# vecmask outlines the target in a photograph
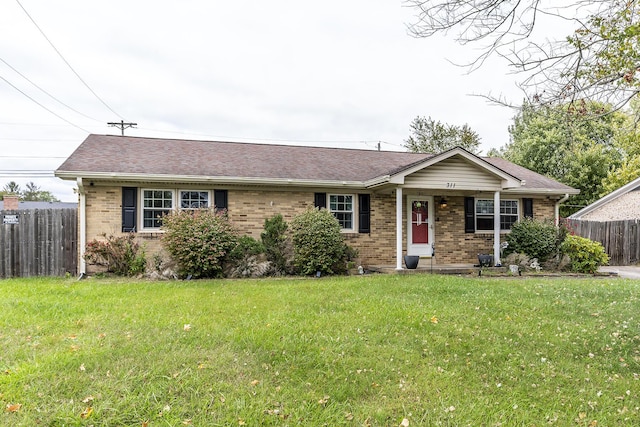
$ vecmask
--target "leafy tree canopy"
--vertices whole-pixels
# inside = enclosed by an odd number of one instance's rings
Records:
[[[580,108],[585,111],[575,112],[575,104],[567,104],[553,107],[525,104],[509,130],[512,141],[501,149],[499,154],[508,160],[573,187],[581,190],[580,194],[572,197],[570,204],[575,205],[574,212],[580,206],[585,206],[598,199],[603,191],[603,180],[620,167],[628,156],[624,148],[624,139],[629,117],[620,111],[611,112],[611,107],[595,102],[580,103]],[[584,112],[593,119],[586,120]]]
[[[6,195],[18,195],[20,200],[25,201],[36,201],[55,202],[59,202],[60,200],[54,196],[51,192],[43,190],[33,182],[27,183],[24,191],[15,181],[11,181],[4,185],[2,191],[0,191],[0,196],[4,197]]]
[[[410,130],[411,134],[405,142],[405,147],[410,151],[415,152],[432,153],[436,154],[447,150],[456,146],[462,147],[473,153],[478,153],[478,149],[480,144],[480,136],[466,124],[462,126],[457,126],[445,124],[434,120],[430,117],[428,118],[417,116],[410,125]]]

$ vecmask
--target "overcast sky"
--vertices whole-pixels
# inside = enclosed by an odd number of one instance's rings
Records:
[[[449,61],[464,62],[475,54],[471,49],[457,46],[451,38],[414,39],[405,31],[414,11],[403,7],[400,0],[328,0],[322,1],[266,0],[97,1],[5,0],[0,3],[0,188],[11,179],[22,185],[32,180],[64,201],[76,201],[72,184],[52,177],[52,173],[89,133],[119,134],[121,130],[107,126],[107,122],[137,122],[137,129],[126,129],[126,135],[311,145],[371,149],[404,151],[403,142],[409,135],[409,124],[419,114],[453,125],[467,124],[481,136],[482,151],[508,143],[508,129],[515,111],[491,105],[473,94],[501,94],[516,100],[523,98],[504,63],[495,58],[470,75]]]

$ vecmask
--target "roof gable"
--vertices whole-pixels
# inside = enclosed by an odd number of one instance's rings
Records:
[[[422,161],[394,174],[389,181],[398,184],[406,184],[418,186],[428,182],[436,186],[431,188],[481,189],[477,185],[486,184],[484,189],[498,190],[506,188],[516,188],[522,185],[521,180],[466,150],[460,147],[456,147]],[[468,177],[461,181],[462,187],[453,187],[461,177]],[[447,174],[444,170],[448,165],[454,172]],[[474,178],[481,181],[475,183],[471,182]]]
[[[605,205],[613,201],[630,192],[635,191],[640,189],[640,177],[636,179],[603,197],[589,205],[569,216],[569,218],[574,219],[579,219],[586,215],[595,211],[601,208]]]

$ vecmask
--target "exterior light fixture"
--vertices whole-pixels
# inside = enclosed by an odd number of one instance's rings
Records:
[[[442,208],[446,208],[447,206],[447,202],[445,198],[443,196],[440,201],[440,207]]]

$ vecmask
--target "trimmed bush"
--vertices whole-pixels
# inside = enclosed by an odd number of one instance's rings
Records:
[[[263,232],[261,234],[261,240],[265,251],[266,259],[270,262],[272,273],[276,275],[282,275],[290,273],[289,267],[290,247],[287,237],[287,232],[288,226],[281,214],[277,214],[272,217],[265,220]]]
[[[606,253],[602,244],[589,239],[574,235],[568,235],[565,239],[561,246],[561,251],[568,256],[571,262],[571,269],[575,272],[592,274],[596,272],[599,267],[608,263],[609,257]]]
[[[541,221],[529,218],[525,218],[514,224],[506,238],[508,245],[505,253],[519,253],[524,254],[531,258],[537,258],[540,262],[544,262],[558,253],[560,241],[560,235],[557,227],[552,223],[548,221]]]
[[[346,272],[346,248],[339,223],[332,213],[325,209],[310,209],[292,219],[291,225],[294,256],[293,261],[296,272],[303,275],[310,275],[319,272],[326,274],[334,274]]]
[[[107,272],[122,276],[132,276],[145,273],[146,267],[146,261],[144,249],[136,242],[132,233],[117,237],[103,233],[104,240],[93,240],[87,243],[84,256],[85,261],[92,265],[98,265],[106,267]]]
[[[229,258],[230,253],[238,244],[237,232],[224,213],[216,213],[214,209],[202,209],[193,211],[177,211],[163,217],[163,244],[178,266],[178,274],[183,277],[190,275],[194,278],[215,278],[222,277],[225,264]]]
[[[238,239],[236,247],[229,253],[229,264],[225,271],[228,277],[244,277],[263,276],[268,268],[268,263],[264,262],[264,257],[260,257],[264,252],[264,248],[261,242],[250,236],[243,236]]]

